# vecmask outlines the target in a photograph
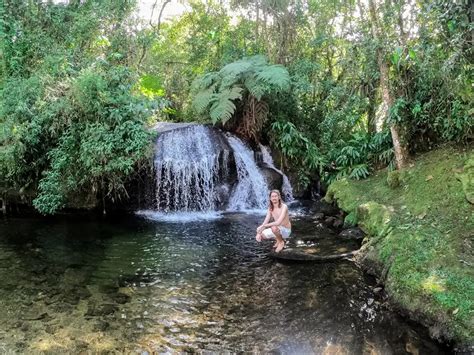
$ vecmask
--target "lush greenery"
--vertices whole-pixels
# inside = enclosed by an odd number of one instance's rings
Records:
[[[398,184],[392,184],[393,176],[383,171],[363,181],[352,181],[345,179],[332,184],[326,197],[330,201],[335,200],[346,212],[352,212],[348,216],[352,223],[358,221],[369,234],[368,242],[364,247],[370,265],[380,264],[378,272],[385,280],[386,289],[392,298],[402,306],[420,316],[429,324],[439,326],[439,335],[434,331],[435,336],[443,335],[469,345],[474,339],[473,326],[474,298],[473,247],[472,232],[474,228],[473,208],[467,199],[474,191],[474,186],[470,185],[470,192],[464,191],[459,179],[467,173],[473,178],[471,167],[474,150],[445,147],[418,157],[414,165],[397,174]]]
[[[318,175],[328,182],[347,176],[358,179],[367,177],[375,169],[386,166],[395,167],[393,129],[397,129],[401,145],[408,154],[426,150],[445,141],[470,141],[473,133],[473,96],[469,78],[472,74],[472,23],[467,2],[421,1],[384,2],[372,0],[367,2],[325,1],[264,1],[255,2],[234,1],[229,4],[190,2],[192,11],[162,26],[159,40],[154,45],[147,58],[151,63],[166,63],[153,66],[153,74],[160,78],[171,107],[170,119],[183,120],[228,121],[232,113],[244,126],[247,120],[259,130],[258,139],[270,143],[284,153],[289,168],[296,169],[302,183],[307,184]],[[241,89],[249,90],[245,82],[226,69],[250,65],[255,54],[265,55],[270,62],[286,66],[290,76],[290,90],[266,92],[263,100],[269,107],[263,125],[248,116],[243,108],[248,100],[242,99]],[[217,89],[216,75],[222,81],[225,75],[238,86],[225,92]],[[201,90],[190,90],[189,85],[194,81]],[[252,137],[246,130],[240,130],[242,134]]]
[[[283,169],[294,170],[303,186],[319,178],[329,182],[345,177],[362,179],[381,167],[399,168],[406,163],[408,153],[420,152],[447,141],[470,142],[473,133],[472,54],[472,15],[467,1],[335,1],[331,0],[223,1],[188,1],[189,12],[164,22],[163,10],[172,5],[169,1],[155,1],[152,19],[138,19],[133,14],[140,4],[130,0],[79,1],[57,2],[6,0],[0,8],[1,23],[0,82],[0,186],[2,193],[29,200],[43,213],[54,213],[76,196],[88,192],[92,198],[115,199],[125,195],[124,183],[149,154],[151,138],[146,126],[155,120],[188,121],[198,120],[220,124],[255,142],[269,143],[283,153]]]
[[[146,158],[150,150],[150,135],[145,125],[153,111],[153,103],[141,93],[137,73],[131,65],[134,61],[130,56],[135,39],[123,40],[128,24],[125,19],[133,7],[126,1],[72,3],[67,5],[12,1],[4,4],[2,35],[3,43],[1,80],[0,135],[0,186],[8,192],[12,191],[27,199],[34,198],[33,204],[42,213],[54,213],[72,199],[81,195],[114,199],[126,195],[124,184],[139,162]]]

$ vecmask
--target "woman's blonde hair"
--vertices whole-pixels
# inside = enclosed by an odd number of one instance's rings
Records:
[[[269,194],[269,205],[270,211],[273,211],[273,205],[271,201],[271,197],[272,193],[276,193],[278,195],[279,199],[278,207],[280,208],[282,203],[282,199],[280,191],[275,189],[276,190],[271,190]]]

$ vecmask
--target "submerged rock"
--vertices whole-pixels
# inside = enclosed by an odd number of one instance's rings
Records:
[[[365,237],[365,233],[359,228],[355,227],[356,228],[352,228],[346,229],[344,230],[339,233],[339,237],[340,237],[348,239],[361,240]]]

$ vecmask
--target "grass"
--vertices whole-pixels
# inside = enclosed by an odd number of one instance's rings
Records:
[[[340,207],[352,215],[369,234],[368,243],[371,251],[367,255],[369,261],[389,268],[385,281],[386,290],[393,300],[410,312],[423,315],[423,319],[440,330],[440,335],[463,344],[472,344],[474,340],[474,205],[469,203],[457,174],[462,173],[467,160],[474,157],[474,149],[448,146],[418,156],[409,167],[399,172],[400,185],[391,188],[387,182],[387,171],[382,171],[363,181],[342,180],[331,185],[327,195],[328,201],[336,200]],[[389,216],[388,221],[381,216]],[[389,176],[389,183],[394,176]]]

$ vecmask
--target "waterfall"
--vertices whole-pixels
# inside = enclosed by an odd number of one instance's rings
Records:
[[[229,133],[224,134],[219,130],[208,126],[198,125],[183,126],[175,128],[169,127],[160,134],[155,145],[154,170],[155,168],[154,202],[150,209],[136,212],[148,218],[160,220],[170,218],[182,222],[185,214],[189,219],[214,218],[223,210],[238,211],[256,209],[261,210],[267,208],[268,192],[269,188],[266,179],[258,167],[254,157],[254,151],[243,141]],[[287,178],[283,173],[284,183],[282,191],[287,201],[292,200],[291,189]],[[274,168],[268,148],[263,147],[262,151],[265,163],[279,173],[282,173]]]
[[[266,208],[268,196],[268,186],[259,170],[255,161],[253,151],[248,147],[237,137],[230,135],[228,137],[228,141],[234,152],[235,161],[237,170],[238,182],[229,201],[229,210],[241,210],[251,208],[249,207],[262,209]]]
[[[221,154],[212,140],[208,127],[196,125],[183,129],[171,131],[160,135],[155,146],[155,156],[154,165],[156,173],[156,208],[161,211],[215,211],[218,197],[216,191],[216,184],[219,179],[220,165],[219,157],[221,156],[223,166],[227,166],[228,154]]]
[[[277,169],[274,165],[273,159],[270,153],[270,149],[264,145],[260,144],[260,147],[262,155],[263,162],[267,164],[270,167],[282,175],[283,179],[282,190],[282,194],[283,198],[286,202],[290,202],[294,200],[293,195],[293,190],[288,178],[281,170]]]

